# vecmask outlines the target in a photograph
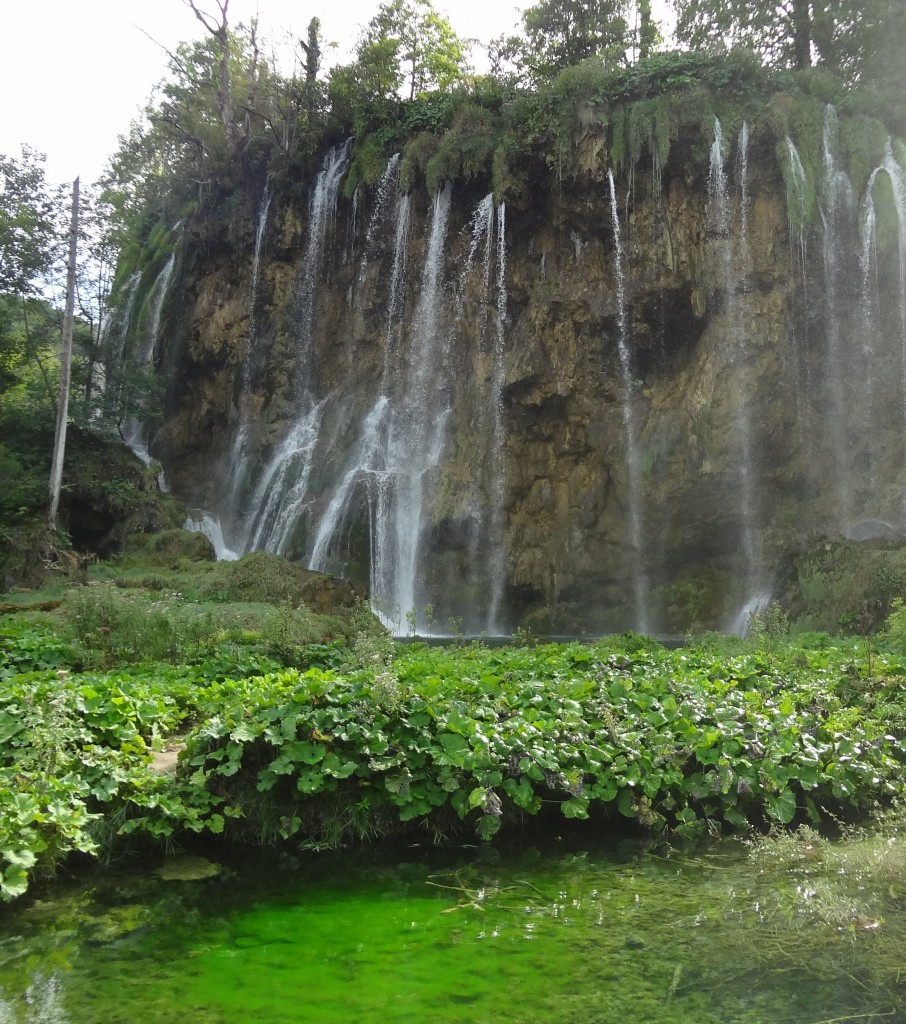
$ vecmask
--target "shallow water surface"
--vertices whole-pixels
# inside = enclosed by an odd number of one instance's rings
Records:
[[[522,1024],[812,1024],[906,1020],[906,861],[899,838],[886,836],[835,846],[794,838],[754,858],[741,845],[725,843],[689,852],[624,844],[610,849],[432,850],[413,848],[386,860],[369,856],[307,855],[223,866],[217,878],[166,882],[147,873],[115,871],[52,889],[50,897],[4,911],[0,923],[0,1024],[112,1024],[137,1021],[206,1024],[333,1022],[392,1024],[515,1022]]]

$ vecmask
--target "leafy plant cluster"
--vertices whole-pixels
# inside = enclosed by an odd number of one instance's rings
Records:
[[[179,673],[156,672],[145,676],[72,674],[64,669],[20,674],[4,678],[0,692],[0,898],[9,899],[25,892],[32,872],[47,877],[64,858],[74,853],[103,855],[114,837],[142,829],[154,836],[166,836],[178,831],[222,828],[215,809],[222,801],[150,770],[151,751],[186,715],[177,698],[181,690]],[[1,673],[7,675],[9,658]],[[45,652],[37,660],[48,660]]]
[[[645,827],[692,834],[860,813],[900,793],[904,758],[906,663],[901,655],[875,651],[869,662],[856,643],[831,645],[826,637],[796,648],[754,640],[730,654],[707,644],[671,651],[634,634],[589,645],[538,645],[490,650],[478,644],[437,648],[416,644],[393,648],[363,613],[351,623],[351,644],[314,643],[294,649],[302,668],[287,668],[238,631],[195,647],[192,664],[145,663],[101,673],[81,670],[85,650],[57,626],[8,620],[0,634],[0,891],[9,899],[24,891],[31,873],[48,874],[70,853],[103,855],[132,838],[169,842],[199,832],[259,843],[288,841],[318,849],[425,828],[438,839],[465,828],[487,841],[501,829],[537,815],[631,821]],[[153,770],[154,755],[176,740],[182,752],[174,774]],[[80,623],[77,629],[97,636],[105,626]],[[74,617],[86,611],[76,600]]]

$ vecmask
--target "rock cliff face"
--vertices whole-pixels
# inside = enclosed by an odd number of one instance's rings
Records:
[[[331,151],[303,201],[265,190],[258,209],[212,237],[209,224],[186,224],[156,341],[155,364],[167,384],[165,417],[150,444],[177,495],[219,517],[227,548],[276,550],[314,568],[369,582],[379,612],[401,633],[411,624],[444,632],[451,617],[473,631],[517,626],[565,632],[636,628],[675,633],[694,625],[724,628],[745,604],[773,591],[796,552],[875,520],[898,535],[903,529],[904,439],[903,175],[893,155],[859,197],[836,165],[830,129],[825,133],[818,227],[791,229],[789,211],[800,186],[793,143],[785,186],[772,140],[755,132],[727,140],[716,123],[714,138],[676,151],[662,172],[612,176],[591,134],[577,141],[572,173],[534,179],[529,199],[506,209],[474,184],[450,183],[435,197],[397,191],[398,158],[390,162],[380,185],[342,196],[348,146]],[[872,200],[887,197],[887,236]]]

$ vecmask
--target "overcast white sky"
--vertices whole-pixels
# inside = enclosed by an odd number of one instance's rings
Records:
[[[86,183],[97,179],[117,142],[165,72],[166,55],[148,36],[172,50],[180,41],[203,36],[203,30],[182,0],[7,0],[2,17],[4,44],[0,72],[0,153],[18,154],[22,142],[48,155],[47,172],[51,181],[69,181],[79,174]],[[302,37],[312,16],[320,17],[325,42],[336,41],[348,51],[363,26],[378,8],[378,0],[230,0],[229,19],[232,25],[258,14],[261,34],[277,40],[291,34]],[[507,0],[435,0],[435,6],[447,15],[458,34],[485,42],[516,27],[523,4]]]

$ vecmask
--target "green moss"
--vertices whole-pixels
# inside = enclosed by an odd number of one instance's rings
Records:
[[[888,173],[881,173],[875,179],[872,189],[876,221],[875,226],[877,244],[878,250],[882,253],[892,253],[897,251],[899,243],[899,214],[892,182]]]
[[[858,543],[837,543],[804,555],[797,561],[797,575],[795,591],[788,600],[793,628],[798,632],[815,629],[833,633],[845,632],[868,633],[880,627],[897,597],[906,597],[906,547],[893,547],[883,541],[867,541]]]
[[[410,140],[404,147],[400,164],[399,181],[400,190],[404,193],[409,193],[414,189],[420,180],[424,180],[427,164],[436,154],[440,148],[441,140],[438,136],[430,132],[422,132]]]
[[[857,194],[863,193],[873,170],[883,161],[887,143],[888,133],[884,125],[875,118],[859,115],[840,118],[839,132],[840,144],[845,165],[853,187]]]
[[[613,113],[610,120],[611,132],[610,149],[609,153],[611,163],[618,172],[624,170],[627,165],[629,150],[629,124],[628,111],[621,109]]]
[[[357,141],[353,149],[351,161],[343,185],[344,195],[351,196],[359,185],[372,186],[380,180],[390,155],[381,135],[369,135]]]
[[[497,147],[493,153],[491,175],[492,189],[496,203],[511,202],[520,206],[528,193],[528,181],[517,155],[511,152],[505,144]]]

